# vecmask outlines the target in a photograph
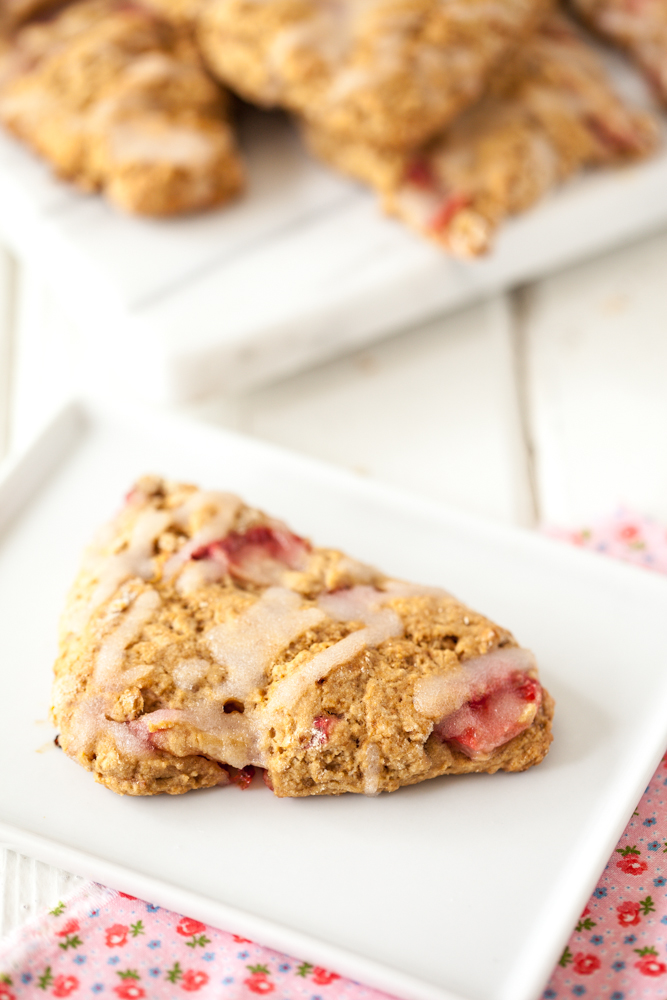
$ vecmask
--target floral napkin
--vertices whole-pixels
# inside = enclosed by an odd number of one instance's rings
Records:
[[[303,960],[293,958],[138,899],[89,882],[72,897],[17,931],[0,944],[0,1000],[72,997],[76,1000],[102,995],[114,1000],[177,1000],[196,993],[201,1000],[252,1000],[252,996],[275,994],[275,1000],[387,1000],[386,995]],[[641,800],[577,924],[542,997],[547,1000],[586,996],[591,1000],[665,1000],[667,996],[667,753]],[[549,532],[568,541],[667,574],[667,530],[655,522],[620,511],[615,516],[579,532]]]
[[[667,753],[648,786],[574,930],[543,995],[544,1000],[586,996],[593,1000],[665,1000],[667,996]],[[667,529],[655,521],[637,516],[622,509],[612,516],[592,526],[576,532],[549,531],[552,535],[582,546],[667,575]]]
[[[93,883],[86,883],[76,894],[30,924],[17,930],[0,946],[0,1000],[55,997],[89,998],[99,995],[114,1000],[173,1000],[195,994],[202,1000],[237,1000],[273,994],[279,1000],[387,1000],[386,995],[347,980],[334,972],[265,948],[243,937],[209,927],[203,923]]]

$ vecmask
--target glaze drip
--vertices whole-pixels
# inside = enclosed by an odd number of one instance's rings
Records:
[[[206,641],[216,662],[228,668],[228,676],[221,689],[221,693],[228,697],[243,700],[254,690],[265,686],[267,670],[278,655],[292,642],[306,631],[325,620],[324,612],[314,607],[303,607],[303,599],[297,594],[283,587],[269,587],[255,604],[236,618],[213,628],[206,634]]]
[[[516,647],[508,647],[494,650],[482,656],[465,661],[446,674],[420,678],[415,685],[414,706],[418,713],[432,719],[439,719],[461,708],[465,703],[482,697],[493,687],[501,686],[513,673],[521,673],[531,677],[536,675],[536,663],[534,655],[528,650]]]
[[[400,618],[393,610],[379,606],[388,597],[372,587],[361,586],[320,596],[317,604],[329,617],[339,621],[352,622],[363,622],[365,627],[357,630],[320,652],[275,685],[269,699],[268,707],[271,712],[292,706],[309,686],[326,677],[335,668],[346,664],[368,647],[376,647],[386,640],[403,634],[403,626]]]
[[[153,551],[155,543],[160,534],[168,527],[171,517],[168,512],[149,509],[139,515],[133,529],[127,549],[120,553],[104,557],[94,553],[89,558],[87,566],[92,575],[97,577],[97,584],[89,600],[83,607],[79,607],[68,623],[70,630],[75,633],[83,631],[96,609],[112,597],[123,583],[134,577],[149,580],[154,577]]]
[[[140,676],[146,673],[147,667],[141,663],[134,671],[122,671],[126,649],[141,636],[144,627],[151,619],[161,604],[161,599],[156,590],[148,589],[138,595],[118,625],[102,644],[97,656],[95,672],[96,680],[108,690],[126,687],[134,682],[137,672]]]

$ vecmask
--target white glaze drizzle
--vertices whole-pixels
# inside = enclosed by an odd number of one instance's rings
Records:
[[[89,599],[83,606],[79,606],[70,617],[67,624],[71,631],[77,633],[84,629],[95,610],[112,597],[125,581],[134,577],[149,580],[154,576],[154,570],[152,558],[155,541],[170,523],[171,516],[168,512],[149,509],[139,514],[134,526],[127,549],[117,554],[104,557],[92,554],[87,561],[86,567],[97,579],[97,583]]]
[[[420,678],[415,685],[414,706],[416,711],[427,718],[440,719],[458,710],[466,703],[482,696],[493,686],[506,680],[512,673],[519,672],[535,677],[537,671],[535,657],[529,650],[515,647],[508,647],[494,650],[486,654],[463,662],[455,669],[446,674]]]
[[[166,163],[187,168],[205,168],[217,153],[217,143],[212,136],[201,129],[179,125],[168,125],[156,116],[144,114],[113,125],[109,132],[110,149],[113,160],[116,164],[141,163]]]
[[[289,707],[302,695],[309,686],[324,678],[335,668],[349,662],[367,647],[376,647],[386,640],[403,634],[403,626],[400,618],[393,610],[381,607],[382,602],[391,598],[382,592],[366,585],[319,596],[318,605],[329,617],[339,621],[364,621],[365,627],[353,632],[313,657],[275,685],[271,693],[267,707],[270,712]]]
[[[383,592],[371,586],[359,585],[354,587],[320,595],[318,599],[318,606],[332,619],[345,622],[358,621],[368,623],[373,617],[386,598]]]
[[[317,603],[332,619],[340,621],[358,621],[369,622],[380,607],[393,599],[426,596],[431,596],[452,600],[451,595],[441,588],[426,586],[395,579],[384,581],[382,590],[366,585],[359,585],[346,589],[320,595]]]
[[[193,690],[197,683],[203,679],[208,671],[210,664],[207,660],[195,657],[181,660],[172,670],[172,676],[177,686],[184,690]]]
[[[190,517],[205,506],[212,506],[217,512],[164,564],[162,574],[163,580],[167,581],[174,577],[191,558],[192,554],[204,546],[223,538],[229,533],[241,502],[239,498],[231,494],[211,491],[195,491],[184,504],[174,510],[171,515],[173,523],[183,528],[187,526]],[[221,575],[225,572],[222,566]]]
[[[310,628],[314,627],[326,619],[323,611],[313,607],[303,607],[303,599],[294,592],[282,587],[269,587],[255,604],[230,621],[214,627],[206,633],[205,639],[216,662],[227,667],[228,675],[219,692],[224,696],[242,700],[266,682],[266,671],[274,659],[293,641]]]
[[[220,743],[218,752],[220,760],[234,767],[242,768],[249,764],[265,767],[269,764],[261,746],[264,731],[256,715],[250,712],[225,714],[219,703],[201,700],[184,710],[164,709],[143,715],[134,725],[141,724],[151,736],[152,742],[158,747],[167,743],[169,729],[179,729],[186,737],[186,753],[201,753],[202,749],[197,741],[196,733],[192,733],[193,738],[188,742],[187,738],[193,729]],[[160,733],[166,734],[161,739]]]
[[[267,64],[270,69],[266,99],[278,99],[286,78],[286,68],[289,58],[300,49],[315,51],[330,68],[332,79],[324,100],[331,106],[344,102],[357,91],[376,86],[381,79],[405,66],[406,40],[414,29],[419,12],[392,12],[392,5],[384,0],[337,0],[331,4],[313,5],[313,13],[278,32],[267,54]],[[470,44],[456,47],[425,43],[421,45],[416,57],[412,56],[411,73],[421,78],[424,101],[429,101],[440,68],[455,62],[463,65],[453,67],[452,77],[459,87],[473,88],[484,62]],[[478,22],[481,30],[497,32],[501,26],[507,31],[515,31],[525,19],[525,5],[522,0],[506,3],[469,4],[469,0],[441,0],[456,33],[456,24]],[[356,64],[354,58],[357,39],[365,35],[363,22],[367,17],[374,38],[372,62],[362,66]]]
[[[107,703],[103,696],[86,697],[74,710],[71,724],[69,728],[71,735],[68,739],[66,750],[69,756],[93,751],[98,741],[105,736],[110,737],[120,753],[141,758],[156,756],[156,752],[147,739],[143,739],[130,729],[127,724],[112,721],[106,717]]]
[[[350,634],[338,642],[319,653],[290,675],[277,683],[270,696],[269,707],[271,711],[291,706],[309,686],[324,678],[336,667],[346,664],[367,647],[376,647],[389,638],[402,635],[403,627],[399,617],[391,609],[382,609],[375,614],[371,623],[367,626]]]
[[[176,582],[176,590],[183,596],[187,596],[203,586],[221,580],[226,575],[226,563],[222,560],[201,559],[195,562],[188,562],[181,571]]]
[[[371,797],[376,797],[379,793],[379,783],[381,771],[381,762],[379,749],[376,744],[371,743],[366,746],[364,765],[363,769],[364,795]]]
[[[133,683],[137,673],[142,674],[146,672],[146,665],[141,665],[131,672],[121,672],[126,648],[139,638],[144,627],[151,619],[161,604],[160,596],[155,590],[149,589],[139,594],[123,617],[120,623],[103,642],[97,655],[95,669],[96,680],[108,689],[115,687],[125,687]]]

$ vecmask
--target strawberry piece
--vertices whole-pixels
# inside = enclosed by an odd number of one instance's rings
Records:
[[[246,790],[251,784],[255,774],[255,767],[252,765],[248,765],[241,769],[237,769],[229,765],[222,765],[230,777],[230,783],[235,785],[242,790]]]
[[[641,138],[627,129],[621,128],[609,118],[605,118],[599,114],[589,113],[585,119],[585,124],[600,143],[614,154],[634,153],[641,148]]]
[[[460,193],[454,193],[445,199],[431,218],[429,222],[429,228],[436,233],[441,233],[446,230],[454,217],[460,210],[468,206],[472,199],[467,195]]]
[[[249,529],[245,533],[232,532],[224,538],[203,546],[192,554],[192,560],[211,559],[224,562],[230,573],[239,579],[261,584],[277,583],[285,568],[298,569],[303,567],[305,558],[311,547],[306,540],[279,526],[260,525]]]
[[[542,692],[538,682],[524,673],[514,672],[479,697],[466,703],[459,709],[441,720],[434,728],[435,734],[444,741],[453,743],[456,747],[472,759],[482,759],[488,757],[493,751],[518,735],[531,725],[541,702]]]
[[[143,717],[123,723],[132,734],[134,736],[141,741],[147,751],[151,751],[157,749],[161,749],[160,744],[160,738],[163,734],[160,731],[154,732],[149,731]]]
[[[425,190],[433,190],[437,189],[437,180],[430,164],[426,159],[419,158],[410,162],[406,169],[404,177],[405,181]]]
[[[325,715],[314,718],[311,731],[311,738],[305,749],[320,748],[328,743],[332,731],[339,720],[335,717]]]
[[[274,789],[268,770],[262,770],[262,779],[265,785],[274,793]]]

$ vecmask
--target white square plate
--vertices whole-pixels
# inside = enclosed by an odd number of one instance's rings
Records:
[[[483,523],[266,445],[177,418],[124,409],[116,413],[77,403],[64,412],[32,451],[7,471],[0,485],[0,663],[4,709],[0,738],[0,837],[18,850],[318,963],[410,1000],[534,1000],[546,980],[580,910],[667,743],[667,674],[660,624],[667,606],[667,580],[529,534]],[[444,586],[514,631],[538,655],[543,679],[557,700],[554,747],[543,764],[523,774],[442,778],[373,799],[355,796],[290,800],[274,798],[265,787],[213,789],[177,797],[121,798],[103,788],[50,744],[53,734],[45,723],[58,615],[84,545],[95,526],[108,517],[133,479],[148,470],[238,492],[322,543],[336,545],[401,577]]]

